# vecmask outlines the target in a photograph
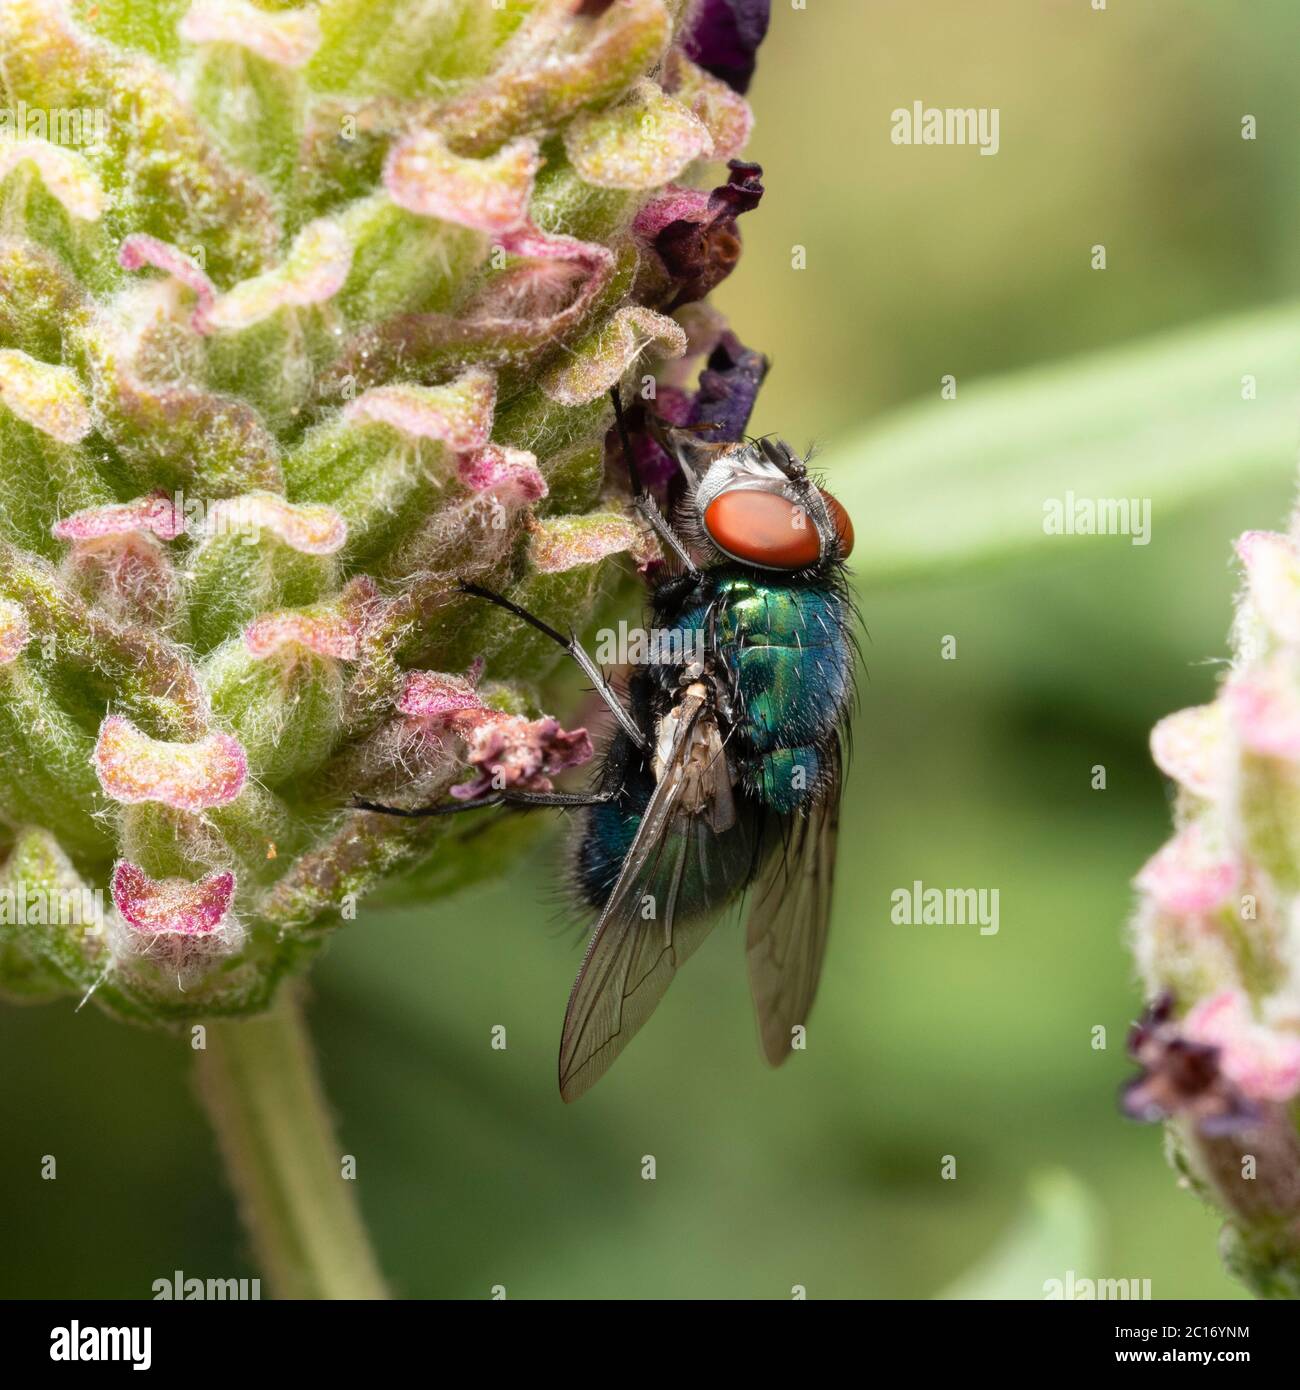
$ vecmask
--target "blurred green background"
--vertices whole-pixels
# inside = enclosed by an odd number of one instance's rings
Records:
[[[1209,697],[1230,618],[1233,535],[1284,521],[1293,485],[1293,395],[1300,364],[1285,307],[1300,291],[1300,138],[1293,94],[1300,14],[1288,0],[1114,0],[1101,12],[1084,0],[809,0],[805,11],[778,0],[753,97],[768,198],[744,223],[746,257],[717,298],[744,339],[775,359],[754,427],[823,445],[822,464],[869,534],[899,535],[898,506],[937,549],[995,485],[1018,517],[952,562],[873,569],[869,543],[855,556],[870,643],[845,812],[834,934],[808,1052],[775,1074],[758,1060],[738,930],[717,931],[613,1073],[576,1108],[560,1104],[553,1073],[559,1026],[581,948],[553,902],[559,826],[498,880],[448,903],[362,918],[339,936],[315,975],[311,1019],[346,1152],[357,1155],[360,1198],[396,1292],[415,1296],[646,1297],[883,1297],[999,1289],[1033,1296],[1047,1277],[1149,1278],[1155,1298],[1240,1295],[1215,1258],[1217,1219],[1174,1185],[1156,1130],[1128,1125],[1115,1111],[1126,1026],[1141,1004],[1124,941],[1132,874],[1167,833],[1167,797],[1145,751],[1148,726],[1165,712]],[[0,1296],[145,1296],[164,1273],[225,1277],[253,1271],[189,1076],[187,1047],[60,1007],[0,1013]],[[1235,467],[1232,416],[1194,488],[1183,477],[1177,395],[1157,386],[1159,352],[1095,360],[1137,411],[1151,394],[1152,544],[1117,537],[1033,539],[1021,523],[1066,486],[1085,496],[1107,449],[1107,423],[1090,404],[1060,429],[1098,433],[1061,468],[1054,412],[1032,407],[1033,373],[1054,362],[1067,408],[1076,354],[1107,354],[1176,328],[1213,335],[1213,319],[1280,305],[1283,340],[1269,351],[1275,432]],[[890,111],[914,101],[1001,109],[1001,153],[891,145]],[[1000,889],[1001,931],[892,925],[890,892],[913,882]],[[882,454],[871,424],[912,401],[904,434],[943,408],[955,454],[876,488]],[[986,377],[1031,370],[1023,406],[1014,380],[1005,406],[1045,461],[1004,477],[996,417],[975,416]],[[1226,354],[1229,396],[1252,363],[1250,322]],[[943,374],[957,376],[958,400],[937,403]],[[58,1156],[58,1181],[39,1180],[45,1153]],[[1089,269],[1092,244],[1107,245],[1108,269]],[[1239,138],[1245,113],[1258,118],[1258,140]],[[507,1051],[488,1047],[495,1024],[508,1028]],[[1090,789],[1093,765],[1106,765],[1107,789]],[[957,1180],[940,1180],[943,1156],[956,1156]],[[657,1180],[641,1180],[644,1154],[656,1155]],[[947,634],[958,637],[957,660],[939,658]],[[791,269],[793,245],[807,247],[807,269]]]

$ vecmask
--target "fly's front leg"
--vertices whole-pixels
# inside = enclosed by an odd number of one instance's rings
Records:
[[[567,637],[545,622],[505,597],[476,584],[462,580],[459,585],[463,592],[487,600],[513,614],[550,638],[566,650],[593,683],[594,688],[636,747],[645,752],[647,745],[645,737],[608,682],[600,668],[585,650],[573,632]]]
[[[610,392],[625,465],[628,471],[633,494],[632,501],[637,512],[675,556],[686,574],[696,578],[700,573],[686,548],[662,514],[655,500],[642,484],[630,441],[617,384]]]

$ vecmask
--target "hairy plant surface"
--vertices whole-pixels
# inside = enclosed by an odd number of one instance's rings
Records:
[[[81,995],[122,1019],[159,1023],[259,1012],[366,895],[395,881],[430,898],[488,871],[517,827],[471,828],[472,816],[413,822],[348,809],[354,797],[413,807],[490,783],[545,789],[554,774],[591,757],[590,739],[545,713],[545,681],[564,653],[507,615],[459,591],[462,578],[506,591],[559,628],[581,627],[618,577],[655,562],[605,454],[611,386],[664,387],[689,406],[692,363],[724,343],[724,325],[699,301],[736,263],[736,218],[760,197],[756,167],[737,163],[751,120],[743,95],[767,7],[709,0],[536,0],[326,0],[311,9],[225,0],[6,0],[0,14],[0,364],[0,814],[5,836],[0,988],[27,1001]],[[707,163],[731,160],[730,178],[708,180]]]

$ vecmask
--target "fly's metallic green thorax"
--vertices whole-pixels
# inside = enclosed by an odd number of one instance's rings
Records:
[[[729,676],[735,747],[730,754],[749,790],[765,805],[778,812],[790,812],[816,792],[824,765],[818,746],[837,733],[851,696],[853,649],[845,601],[829,586],[785,582],[730,567],[707,573],[703,591],[676,620],[685,632],[700,628],[712,634],[718,660]]]
[[[739,575],[723,575],[717,582],[720,613],[717,634],[720,653],[735,673],[745,735],[760,749],[790,746],[788,738],[817,739],[838,725],[849,689],[851,646],[843,601],[829,589],[807,585],[797,586]]]

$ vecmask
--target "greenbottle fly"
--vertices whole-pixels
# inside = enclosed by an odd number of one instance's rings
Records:
[[[855,617],[844,573],[853,538],[848,514],[811,477],[804,461],[784,443],[770,438],[709,444],[687,431],[670,428],[661,437],[683,473],[682,500],[666,515],[640,480],[617,390],[613,402],[635,510],[660,539],[669,567],[649,596],[655,657],[633,668],[621,697],[583,647],[503,596],[469,583],[462,588],[513,613],[567,648],[617,721],[592,789],[583,793],[498,791],[474,800],[404,812],[362,801],[361,808],[407,815],[445,814],[491,805],[572,807],[571,876],[579,899],[596,914],[595,926],[567,1006],[560,1045],[558,1085],[566,1102],[580,1097],[601,1077],[652,1013],[677,971],[728,907],[747,897],[746,950],[763,1054],[773,1066],[784,1062],[806,1022],[822,969],[831,904],[846,722],[854,697]]]

